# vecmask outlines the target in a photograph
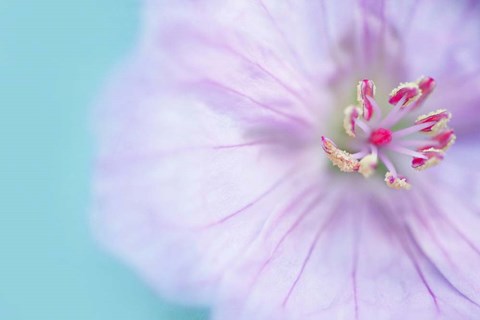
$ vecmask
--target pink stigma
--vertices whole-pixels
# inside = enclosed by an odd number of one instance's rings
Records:
[[[369,141],[373,144],[377,146],[383,146],[389,144],[392,140],[392,133],[393,132],[388,129],[382,128],[380,128],[373,131],[372,132],[370,136]]]

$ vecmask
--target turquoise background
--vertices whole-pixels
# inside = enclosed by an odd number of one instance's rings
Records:
[[[139,1],[131,0],[0,0],[0,319],[32,319],[39,320],[74,319],[131,320],[154,319],[206,319],[205,314],[197,310],[190,310],[169,304],[157,297],[127,268],[97,247],[91,236],[88,224],[88,213],[92,156],[92,138],[89,126],[91,107],[109,73],[128,53],[134,44],[138,27]]]

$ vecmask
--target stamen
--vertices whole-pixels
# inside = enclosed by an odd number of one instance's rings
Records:
[[[385,176],[385,181],[388,187],[398,190],[407,190],[411,189],[411,185],[407,181],[406,177],[400,177],[393,174],[391,172],[387,172]]]
[[[454,134],[454,130],[450,129],[449,129],[440,133],[432,138],[438,144],[436,147],[441,150],[444,151],[448,150],[454,143],[456,140],[456,135]]]
[[[345,109],[344,114],[344,121],[343,125],[346,132],[348,136],[354,137],[356,136],[355,131],[355,125],[357,120],[361,115],[361,109],[355,106],[350,106]]]
[[[421,97],[418,100],[414,107],[415,109],[420,107],[436,87],[436,83],[434,79],[430,77],[428,77],[422,76],[421,78],[417,80],[417,83],[422,93]]]
[[[384,127],[388,127],[393,125],[397,122],[403,117],[403,113],[401,110],[403,105],[406,100],[406,97],[403,97],[393,108],[390,112],[381,122],[379,126]]]
[[[371,154],[375,156],[377,159],[378,155],[378,148],[376,146],[372,145],[371,148]]]
[[[382,114],[381,109],[378,105],[374,99],[374,98],[367,96],[367,99],[370,103],[373,108],[373,115],[375,118],[376,119],[381,118]]]
[[[418,87],[419,87],[422,93],[422,97],[421,98],[423,99],[427,97],[432,93],[436,86],[436,84],[435,80],[431,77],[422,76],[421,78],[417,80]]]
[[[395,177],[397,174],[395,167],[388,157],[382,152],[378,154],[379,157],[389,172],[391,172]]]
[[[421,124],[430,122],[433,125],[428,126],[421,130],[423,132],[433,133],[437,133],[447,127],[448,122],[451,118],[451,113],[444,109],[440,109],[429,113],[430,114],[419,116],[415,122],[415,124]]]
[[[427,157],[421,153],[416,151],[411,150],[400,146],[388,146],[387,148],[398,153],[403,154],[414,157],[422,158],[426,159]]]
[[[389,101],[388,102],[393,105],[397,104],[402,98],[405,98],[405,102],[402,104],[402,108],[405,107],[419,99],[422,93],[419,87],[416,83],[411,82],[407,83],[403,83],[401,84],[391,92]]]
[[[363,109],[363,116],[366,121],[370,120],[372,116],[374,111],[374,107],[367,97],[374,98],[376,89],[374,82],[370,80],[365,79],[360,81],[357,87],[357,100],[360,104]]]
[[[425,122],[427,123],[423,123],[417,124],[407,128],[393,132],[393,134],[392,134],[394,138],[399,138],[418,132],[422,131],[426,128],[430,127],[435,124],[433,123],[435,122]]]
[[[369,155],[368,150],[364,150],[356,153],[351,154],[351,157],[355,159],[360,159],[367,155],[368,153]]]
[[[444,158],[444,152],[441,150],[433,148],[432,148],[425,150],[421,152],[427,157],[425,158],[413,158],[412,163],[412,167],[417,170],[419,171],[427,169],[432,167],[440,163]]]
[[[366,133],[364,134],[370,135],[371,131],[370,127],[364,122],[360,119],[357,119],[356,121],[356,125],[360,128]]]
[[[400,140],[402,141],[398,141],[398,145],[405,147],[416,147],[420,150],[428,149],[429,148],[434,147],[438,147],[439,145],[440,144],[436,141],[430,140]]]
[[[324,151],[326,152],[327,156],[334,165],[338,167],[341,171],[346,172],[357,172],[360,166],[359,161],[353,158],[351,154],[345,151],[341,150],[335,145],[333,141],[323,136],[322,137],[322,146]]]
[[[378,161],[377,155],[371,154],[369,154],[360,160],[360,164],[358,172],[360,173],[366,178],[370,177],[375,171],[377,169]]]
[[[418,145],[418,149],[419,151],[423,151],[432,148],[440,150],[445,152],[446,151],[453,145],[456,139],[454,132],[455,131],[451,129],[447,129],[428,140],[422,145]]]
[[[331,162],[345,172],[358,172],[368,179],[376,170],[380,160],[387,169],[385,180],[388,187],[398,190],[402,189],[407,190],[412,188],[406,177],[398,176],[394,163],[389,159],[390,152],[412,157],[412,167],[418,171],[424,170],[440,163],[444,157],[444,153],[454,142],[456,138],[453,130],[447,128],[447,123],[451,119],[451,115],[447,110],[441,109],[419,117],[410,126],[396,131],[391,130],[401,119],[408,116],[414,109],[419,107],[433,91],[435,87],[435,80],[430,77],[421,77],[416,83],[402,83],[390,93],[389,103],[395,105],[383,120],[381,110],[374,98],[375,92],[375,86],[372,80],[363,80],[358,83],[357,90],[357,98],[359,106],[352,105],[346,108],[343,125],[348,136],[358,139],[354,145],[359,151],[352,154],[339,148],[330,140],[322,136],[322,146]],[[429,133],[430,137],[426,139],[407,139],[408,136],[417,133]],[[357,126],[364,133],[357,137]]]

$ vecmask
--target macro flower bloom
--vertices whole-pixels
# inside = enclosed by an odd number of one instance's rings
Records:
[[[145,1],[143,32],[135,54],[110,87],[98,115],[99,151],[95,184],[95,229],[101,241],[135,268],[160,294],[183,303],[211,306],[213,319],[480,319],[480,116],[480,3],[476,1],[433,0],[413,1],[232,0],[164,1]]]

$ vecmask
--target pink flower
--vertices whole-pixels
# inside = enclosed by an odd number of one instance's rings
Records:
[[[100,240],[137,270],[161,294],[185,303],[211,306],[213,319],[480,319],[480,150],[478,110],[480,106],[480,3],[476,1],[383,1],[259,0],[245,1],[203,0],[150,1],[145,3],[143,35],[130,64],[119,74],[99,112],[99,153],[96,180],[95,227]],[[331,163],[350,173],[341,173]],[[457,143],[445,153],[457,136]]]

